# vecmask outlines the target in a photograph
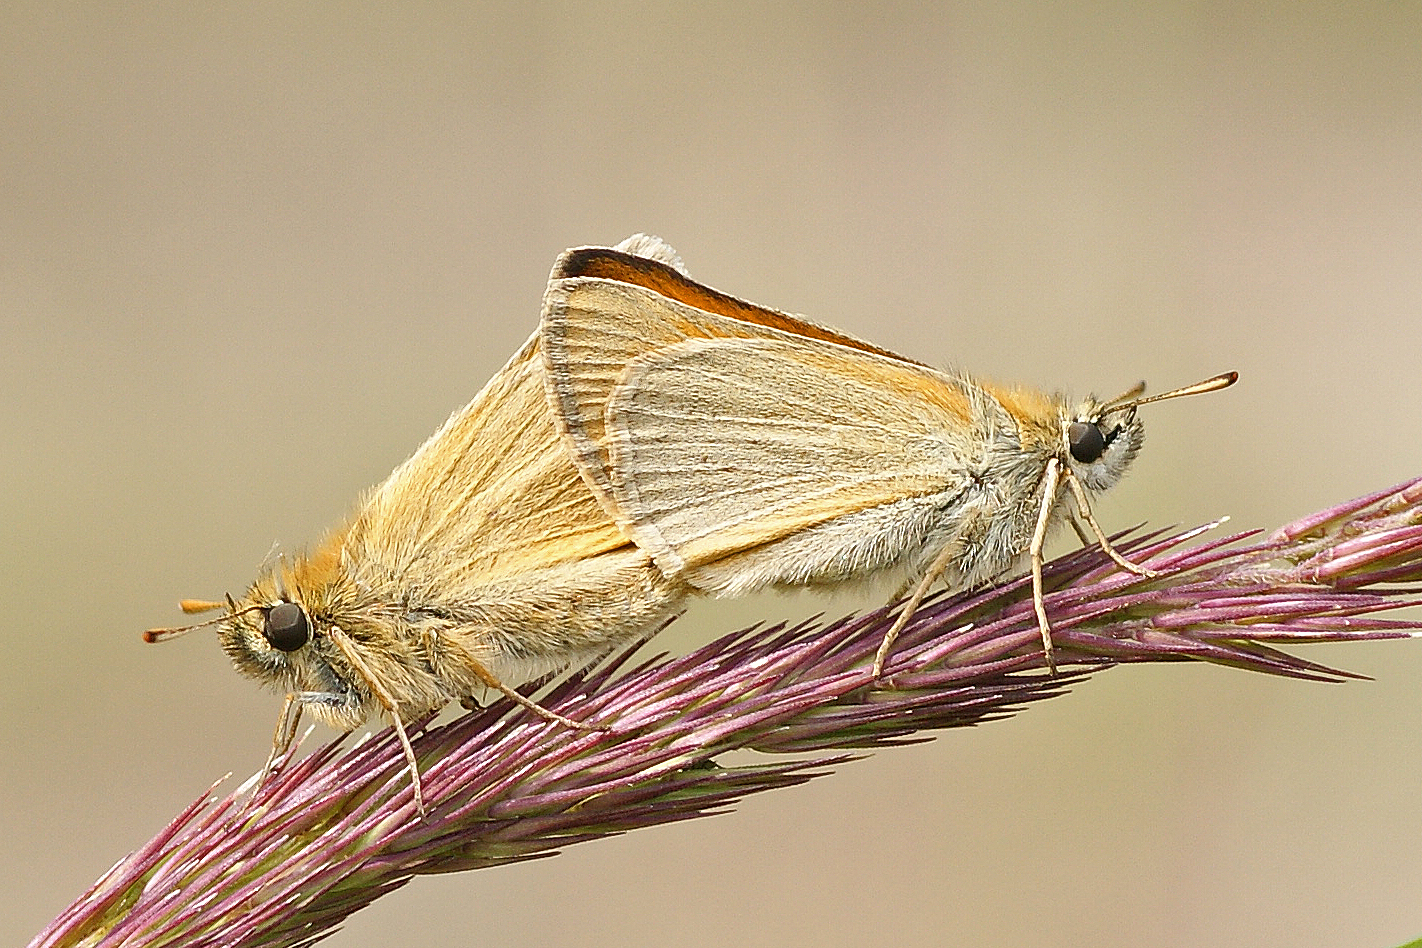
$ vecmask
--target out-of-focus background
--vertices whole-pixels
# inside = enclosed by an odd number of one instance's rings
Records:
[[[1105,525],[1196,523],[1225,514],[1263,528],[1422,472],[1418,333],[1422,304],[1422,4],[1245,3],[674,4],[120,5],[8,3],[0,13],[0,674],[7,747],[0,769],[0,941],[19,944],[223,772],[249,773],[262,763],[280,699],[237,677],[210,636],[145,647],[138,631],[178,620],[176,600],[240,590],[271,547],[312,541],[472,394],[534,328],[548,266],[563,248],[652,231],[672,242],[698,278],[735,294],[822,320],[928,362],[1045,387],[1112,394],[1145,377],[1157,390],[1237,368],[1235,390],[1151,408],[1147,446],[1128,479],[1096,508]],[[1308,649],[1307,655],[1375,678],[1339,686],[1283,681],[1204,665],[1117,669],[1012,719],[872,756],[808,786],[751,799],[734,814],[574,848],[554,860],[415,883],[356,916],[331,945],[1335,945],[1391,945],[1421,934],[1422,642]],[[663,644],[680,650],[753,620],[881,603],[770,598],[697,608]]]

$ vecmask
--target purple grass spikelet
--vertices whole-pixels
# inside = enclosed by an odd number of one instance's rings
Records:
[[[610,731],[569,729],[505,700],[438,726],[415,721],[409,729],[428,814],[421,820],[400,743],[392,731],[329,742],[298,759],[293,747],[261,783],[251,780],[220,799],[215,786],[176,816],[149,843],[117,863],[30,943],[40,946],[300,946],[322,939],[347,916],[418,875],[482,868],[544,856],[570,845],[645,827],[725,812],[748,794],[796,785],[828,773],[858,750],[924,740],[926,732],[1008,717],[1030,702],[1058,696],[1084,677],[1121,663],[1198,660],[1299,679],[1335,681],[1355,676],[1287,653],[1280,646],[1416,636],[1422,620],[1396,611],[1422,602],[1422,482],[1420,478],[1294,521],[1274,531],[1215,535],[1210,526],[1175,534],[1130,532],[1112,541],[1151,576],[1124,572],[1092,546],[1049,563],[1043,575],[1059,674],[1047,672],[1028,576],[951,597],[929,598],[902,630],[879,683],[870,668],[893,611],[737,632],[681,657],[635,659],[631,651],[560,679],[538,697],[540,705],[578,720],[610,723]],[[768,755],[747,765],[721,766],[717,758],[743,748]]]

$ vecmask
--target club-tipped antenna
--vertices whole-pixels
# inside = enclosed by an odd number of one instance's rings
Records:
[[[1108,410],[1116,411],[1174,398],[1211,392],[1232,386],[1238,379],[1238,372],[1230,371],[1187,386],[1151,396],[1140,397],[1144,390],[1144,383],[1139,383],[1131,389],[1114,399],[1105,406]]]
[[[234,600],[229,594],[224,602],[201,600],[181,600],[180,607],[184,613],[195,614],[222,609],[226,610],[223,614],[204,621],[186,626],[157,628],[146,630],[143,634],[144,641],[151,644],[169,640],[198,629],[214,625],[239,615],[265,608],[259,604],[238,610]]]

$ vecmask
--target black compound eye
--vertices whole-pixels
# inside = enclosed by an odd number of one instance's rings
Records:
[[[284,652],[293,652],[306,644],[310,637],[310,626],[308,618],[303,609],[295,603],[283,602],[269,609],[266,614],[263,635],[272,647]]]
[[[1083,463],[1092,463],[1100,458],[1106,446],[1106,439],[1098,425],[1085,422],[1073,422],[1068,429],[1068,437],[1071,455],[1077,461]]]

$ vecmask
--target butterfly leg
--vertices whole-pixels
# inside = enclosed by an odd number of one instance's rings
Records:
[[[1077,514],[1074,510],[1069,516],[1069,522],[1081,542],[1083,547],[1090,547],[1096,545],[1096,540],[1090,535],[1082,524]]]
[[[1107,538],[1092,514],[1085,491],[1075,476],[1068,474],[1067,479],[1080,514],[1090,528],[1097,544],[1117,565],[1130,572],[1146,578],[1160,576],[1159,572],[1136,564],[1127,559],[1118,552]]]
[[[417,759],[393,697],[366,663],[355,644],[341,629],[333,627],[329,635],[331,640],[350,664],[362,677],[365,683],[376,696],[391,719],[406,759],[411,776],[416,808],[422,818],[426,815],[421,782]]]
[[[499,692],[517,704],[545,719],[578,730],[610,730],[606,725],[593,725],[573,720],[543,707],[502,682],[479,661],[470,656],[468,660],[470,667],[483,684]]]
[[[304,707],[295,694],[288,694],[285,698],[273,735],[271,751],[258,777],[257,786],[261,787],[275,771],[279,762],[289,749],[294,741]]]
[[[1037,617],[1042,639],[1046,663],[1051,674],[1057,674],[1049,621],[1045,609],[1043,583],[1043,548],[1062,473],[1061,461],[1053,457],[1047,464],[1044,481],[1043,497],[1038,518],[1029,547],[1032,579],[1033,607]]]
[[[542,718],[576,730],[611,730],[608,726],[579,722],[545,708],[504,683],[481,661],[453,636],[445,635],[440,638],[441,648],[455,653],[454,664],[471,671],[481,684],[496,691]],[[475,708],[480,707],[473,697],[461,698],[461,704],[469,708],[467,701],[474,701]]]
[[[912,594],[901,610],[893,625],[884,636],[875,657],[872,674],[875,682],[882,678],[885,662],[898,635],[921,604],[934,583],[940,578],[947,567],[958,555],[959,550],[957,541],[950,540],[940,551],[915,587]]]

